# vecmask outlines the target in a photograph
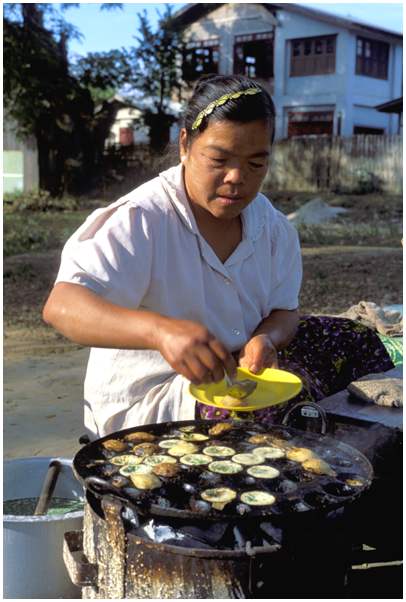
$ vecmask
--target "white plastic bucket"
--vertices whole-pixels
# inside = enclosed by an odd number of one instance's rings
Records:
[[[41,599],[64,598],[81,598],[81,590],[71,583],[63,559],[63,536],[66,531],[82,529],[84,511],[76,511],[67,514],[46,516],[27,516],[3,515],[3,594],[4,598],[33,598]],[[61,462],[61,468],[53,495],[62,498],[75,499],[83,497],[83,488],[72,473],[72,461],[68,459],[47,457],[30,457],[4,461],[4,476],[3,497],[5,501],[39,496],[48,468],[50,461],[54,459]]]

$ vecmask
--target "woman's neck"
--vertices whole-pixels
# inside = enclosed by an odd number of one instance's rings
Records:
[[[193,207],[191,202],[192,209],[196,222],[197,226],[201,235],[212,248],[215,253],[223,263],[231,256],[242,240],[242,220],[240,215],[232,219],[221,219],[214,216],[204,209],[199,207]]]

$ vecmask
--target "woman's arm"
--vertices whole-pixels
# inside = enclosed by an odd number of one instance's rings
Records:
[[[278,367],[277,351],[287,346],[295,335],[299,320],[298,310],[274,310],[268,317],[264,319],[253,333],[251,338],[246,344],[240,352],[239,361],[240,365],[255,373],[267,367]]]
[[[278,350],[286,347],[294,337],[299,323],[299,314],[297,309],[295,310],[273,310],[269,316],[265,318],[254,332],[253,337],[260,334],[264,334],[269,336],[273,344]]]
[[[235,370],[235,362],[228,350],[202,325],[194,321],[173,319],[154,312],[121,307],[108,301],[81,285],[60,282],[53,288],[43,310],[43,317],[46,322],[72,341],[87,346],[126,349],[153,349],[159,351],[177,373],[181,374],[196,384],[221,380],[224,376],[224,370],[232,374]]]

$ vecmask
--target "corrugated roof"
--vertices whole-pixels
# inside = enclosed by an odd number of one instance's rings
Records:
[[[279,10],[301,14],[304,16],[337,25],[345,28],[375,35],[377,37],[394,38],[398,41],[403,42],[403,34],[378,27],[359,21],[330,14],[320,10],[306,7],[292,3],[262,3],[262,6],[274,14]],[[180,9],[174,14],[174,18],[178,20],[184,27],[196,21],[207,14],[223,5],[225,3],[190,3]]]

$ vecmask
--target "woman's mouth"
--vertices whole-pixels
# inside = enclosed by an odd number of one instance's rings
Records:
[[[241,201],[243,197],[237,196],[239,197],[233,196],[218,196],[217,199],[222,205],[226,206],[233,205]]]

